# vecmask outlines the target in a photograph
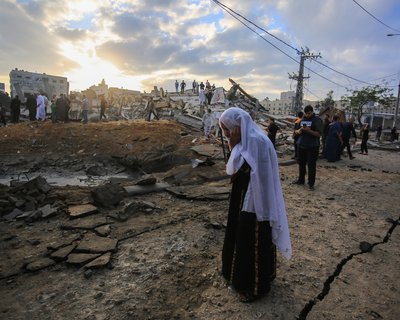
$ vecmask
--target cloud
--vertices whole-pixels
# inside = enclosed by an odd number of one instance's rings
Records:
[[[226,0],[222,2],[269,32],[268,34],[242,19],[247,26],[257,31],[257,35],[210,0],[191,0],[178,2],[170,0],[89,0],[84,2],[77,0],[64,1],[58,0],[25,1],[7,0],[0,11],[0,33],[2,42],[0,76],[5,74],[15,67],[52,74],[70,74],[73,85],[87,75],[87,70],[97,70],[96,75],[107,80],[107,74],[102,75],[101,65],[106,65],[116,76],[118,69],[123,79],[130,76],[141,82],[141,87],[132,89],[150,90],[156,84],[172,91],[175,79],[210,81],[230,89],[229,77],[240,83],[246,91],[260,98],[267,96],[278,97],[280,92],[296,88],[296,83],[288,78],[288,73],[298,72],[300,59],[296,51],[270,35],[274,35],[291,46],[300,49],[308,46],[312,53],[321,53],[322,57],[317,60],[341,72],[362,80],[368,81],[400,71],[399,46],[400,37],[385,37],[391,31],[375,21],[351,1],[317,0],[299,1],[277,0],[255,1]],[[311,77],[305,81],[308,90],[321,98],[333,89],[335,99],[345,92],[345,87],[353,88],[365,85],[339,74],[314,61],[307,59],[305,73]],[[400,7],[396,0],[386,0],[384,5],[378,2],[366,1],[362,4],[389,25],[397,26]],[[391,85],[397,85],[395,76],[391,78]],[[334,82],[329,82],[311,71],[313,71]],[[86,72],[79,76],[79,69]]]

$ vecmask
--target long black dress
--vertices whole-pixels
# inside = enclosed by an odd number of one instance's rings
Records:
[[[230,200],[228,219],[222,254],[222,273],[225,279],[238,291],[250,293],[256,296],[268,293],[270,289],[272,280],[276,277],[276,247],[272,242],[271,228],[268,221],[258,222],[255,213],[244,212],[241,210],[250,178],[250,167],[245,163],[239,171],[232,178],[233,182]]]

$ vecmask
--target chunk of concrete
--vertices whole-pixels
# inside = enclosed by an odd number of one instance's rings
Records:
[[[92,261],[85,265],[84,268],[88,269],[92,269],[106,267],[110,261],[111,259],[111,253],[109,252],[104,254]]]
[[[80,204],[82,205],[77,205],[69,206],[68,208],[69,216],[72,218],[77,218],[86,216],[97,212],[98,211],[96,207],[91,204]]]
[[[7,220],[11,220],[15,219],[19,216],[23,214],[23,211],[22,211],[17,208],[16,207],[13,211],[3,217]]]
[[[111,251],[114,252],[117,250],[118,239],[112,239],[108,238],[100,237],[96,235],[89,235],[83,239],[80,243],[76,249],[76,252],[97,253],[103,253]]]
[[[107,184],[96,188],[96,189],[92,190],[91,194],[93,198],[95,204],[104,207],[109,208],[114,206],[118,204],[125,196],[125,189],[120,186],[115,184],[109,183]]]
[[[70,253],[66,262],[70,264],[79,265],[84,265],[100,256],[100,254],[84,253]]]
[[[42,258],[28,264],[25,268],[29,271],[37,271],[46,268],[55,264],[55,261],[49,258]]]
[[[57,261],[61,261],[66,260],[69,254],[75,249],[77,245],[76,244],[72,244],[65,247],[61,248],[54,252],[50,255],[51,258]]]

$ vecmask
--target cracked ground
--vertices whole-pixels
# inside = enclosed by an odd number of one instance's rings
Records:
[[[400,227],[393,227],[399,218],[400,166],[400,153],[371,149],[368,156],[356,154],[356,159],[329,163],[322,159],[318,161],[316,191],[289,184],[296,178],[297,165],[281,166],[280,171],[293,247],[293,258],[288,261],[278,254],[277,276],[268,295],[251,304],[240,303],[234,291],[229,289],[220,275],[220,258],[228,205],[228,200],[205,201],[178,198],[166,192],[152,193],[127,197],[124,201],[138,200],[151,202],[157,206],[158,210],[130,215],[122,221],[112,220],[110,237],[119,240],[117,250],[106,268],[96,269],[89,273],[84,269],[61,262],[36,272],[28,272],[24,267],[30,260],[48,255],[48,245],[55,241],[90,231],[63,230],[60,226],[70,218],[65,214],[33,222],[0,220],[0,255],[0,319],[239,319],[397,319],[400,312]],[[153,148],[172,145],[181,158],[199,158],[189,148],[203,142],[198,134],[169,121],[155,122],[132,121],[91,124],[84,126],[78,123],[61,124],[56,128],[50,123],[30,124],[24,123],[0,129],[1,176],[6,177],[27,171],[32,176],[39,172],[74,175],[81,166],[97,164],[111,172],[121,172],[121,164],[115,162],[116,157],[133,156],[139,158]],[[53,186],[52,195],[66,203],[78,203],[90,197],[91,187]],[[223,160],[214,159],[214,166],[193,169],[190,177],[213,175],[218,171],[223,177]],[[203,182],[218,187],[230,186],[228,179]],[[111,212],[103,208],[91,218],[105,219]],[[370,252],[362,252],[359,245],[363,241],[374,245]],[[157,171],[156,176],[161,179],[169,174]],[[281,157],[280,162],[289,159],[288,155]]]

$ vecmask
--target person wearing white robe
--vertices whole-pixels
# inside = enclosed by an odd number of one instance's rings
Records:
[[[36,119],[39,120],[45,120],[46,118],[45,100],[43,96],[39,93],[36,99],[37,106]]]
[[[289,229],[284,200],[281,187],[276,152],[272,143],[265,132],[253,121],[248,113],[240,108],[233,107],[224,111],[219,119],[220,126],[229,142],[230,154],[226,169],[227,174],[232,176],[232,186],[227,225],[222,256],[222,274],[239,294],[242,302],[249,302],[269,292],[272,280],[276,277],[276,247],[286,259],[290,259],[292,253]]]

